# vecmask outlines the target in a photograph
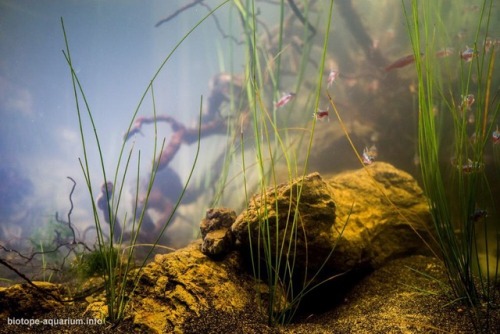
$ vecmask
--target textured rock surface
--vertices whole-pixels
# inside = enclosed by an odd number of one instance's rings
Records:
[[[343,222],[349,220],[337,248],[336,259],[347,268],[358,263],[365,263],[374,268],[380,267],[390,259],[414,253],[427,248],[420,237],[428,238],[428,229],[432,223],[427,201],[421,189],[411,175],[386,163],[377,162],[360,170],[342,173],[328,180],[329,185],[333,188],[333,197],[337,207],[337,219]]]
[[[281,250],[281,243],[284,242],[283,249],[294,249],[295,253],[296,264],[299,271],[304,268],[306,263],[311,272],[316,272],[330,251],[335,239],[338,235],[334,227],[341,228],[336,224],[335,205],[332,195],[333,190],[328,183],[324,181],[318,173],[313,173],[306,176],[302,183],[298,178],[291,183],[282,184],[273,189],[269,189],[266,194],[253,196],[247,209],[238,216],[232,227],[233,232],[244,253],[249,251],[249,240],[251,240],[254,250],[263,245],[262,229],[271,231],[270,236],[270,242],[274,257],[275,246],[277,241],[275,231],[278,230],[278,242]],[[289,243],[290,235],[294,235],[291,247]],[[251,235],[248,234],[248,224],[250,224]],[[295,239],[298,246],[295,248]],[[314,258],[309,256],[314,253]],[[300,192],[300,200],[297,201]]]
[[[21,318],[33,318],[62,306],[62,303],[57,302],[55,299],[49,296],[50,294],[60,299],[65,289],[60,285],[46,282],[33,282],[40,290],[36,289],[30,285],[26,284],[17,284],[7,288],[0,288],[0,319],[4,319],[8,317]]]
[[[214,261],[200,251],[201,242],[195,242],[187,247],[165,255],[157,255],[154,260],[144,270],[135,297],[130,305],[133,312],[133,321],[137,327],[149,327],[153,332],[164,333],[184,333],[188,322],[193,326],[193,320],[206,313],[216,312],[223,318],[226,313],[229,320],[236,314],[254,310],[254,315],[257,319],[260,313],[256,307],[257,301],[253,292],[255,288],[253,278],[249,275],[241,272],[241,260],[237,253],[233,252],[222,261]],[[260,318],[261,323],[265,323],[265,318]]]
[[[231,228],[238,242],[243,245],[242,250],[248,249],[248,223],[251,228],[251,241],[256,249],[262,225],[268,223],[272,242],[274,246],[276,221],[279,226],[279,240],[289,239],[293,218],[296,213],[297,231],[297,242],[295,268],[302,273],[307,266],[308,272],[314,274],[324,263],[334,246],[336,247],[324,270],[328,273],[357,269],[376,268],[393,258],[414,252],[425,247],[415,231],[422,235],[426,235],[426,224],[430,222],[428,207],[422,191],[410,175],[385,163],[375,163],[364,169],[347,172],[326,180],[316,173],[306,176],[302,183],[297,179],[291,184],[283,184],[274,189],[269,189],[264,196],[258,194],[251,199],[248,209],[239,215]],[[299,184],[303,184],[298,212],[295,211]]]
[[[220,256],[225,254],[232,250],[234,241],[233,235],[230,228],[236,218],[236,214],[233,210],[222,208],[212,208],[207,210],[206,216],[200,224],[201,235],[203,241],[201,247],[201,251],[205,254],[211,256]]]

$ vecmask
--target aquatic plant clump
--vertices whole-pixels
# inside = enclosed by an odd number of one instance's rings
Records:
[[[118,250],[114,248],[112,249],[107,249],[95,250],[91,252],[82,254],[74,260],[73,266],[74,270],[80,279],[84,280],[95,276],[99,276],[101,277],[107,274],[107,261],[111,260],[112,262],[117,264],[117,267],[120,266],[120,261],[118,257]]]
[[[494,223],[498,218],[498,202],[490,182],[496,182],[491,171],[499,166],[498,161],[490,160],[486,165],[492,143],[496,152],[495,129],[500,111],[498,95],[493,89],[500,79],[494,72],[496,52],[489,36],[493,2],[486,0],[478,7],[477,24],[474,39],[465,50],[458,52],[458,68],[450,72],[448,66],[441,66],[443,59],[455,53],[439,44],[449,42],[446,35],[446,23],[439,14],[445,9],[438,2],[413,0],[409,8],[404,5],[409,32],[414,52],[414,60],[418,77],[418,144],[423,183],[429,202],[442,258],[448,271],[449,283],[457,301],[472,306],[471,315],[478,332],[488,332],[490,307],[500,296],[496,286],[499,276],[499,253],[498,225]],[[442,162],[442,155],[450,157]]]
[[[297,281],[298,267],[307,267],[307,262],[298,264],[305,258],[298,255],[297,240],[304,237],[301,222],[301,205],[303,193],[303,183],[306,178],[316,123],[327,119],[328,111],[319,109],[325,79],[324,74],[334,2],[320,3],[306,3],[299,7],[293,0],[288,2],[289,7],[282,3],[278,6],[277,36],[271,40],[271,47],[260,39],[262,29],[267,29],[258,18],[255,1],[235,1],[244,33],[247,59],[245,67],[246,117],[250,120],[242,124],[240,130],[241,164],[246,207],[250,208],[252,203],[248,193],[255,181],[262,202],[266,202],[271,193],[277,198],[281,182],[288,182],[293,190],[288,193],[288,205],[278,205],[264,206],[259,214],[261,218],[257,235],[248,227],[248,238],[257,240],[258,247],[252,246],[254,242],[249,243],[253,273],[257,282],[264,280],[270,288],[269,299],[266,304],[269,325],[288,323],[293,319],[304,296],[320,284],[310,277],[316,277],[321,270],[322,265],[313,270],[309,278]],[[303,45],[298,68],[285,76],[284,62],[292,55],[287,51],[290,31]],[[304,82],[310,58],[316,56],[320,59],[317,66],[313,66],[312,81],[316,88],[302,96],[298,92]],[[298,121],[296,110],[319,110],[301,126],[303,130],[297,137],[289,124]],[[320,29],[323,33],[321,46],[317,49],[315,37]],[[297,24],[292,24],[286,19],[285,10],[289,10],[289,17],[298,19]],[[248,149],[254,150],[255,163],[248,160]],[[281,92],[284,85],[288,87],[294,86],[296,90]],[[325,84],[331,85],[335,79],[335,75],[331,75]],[[332,253],[331,249],[323,260],[327,262]],[[251,126],[249,134],[243,124]],[[313,22],[321,22],[317,27]]]

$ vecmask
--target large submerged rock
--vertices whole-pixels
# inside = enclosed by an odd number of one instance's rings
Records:
[[[427,202],[420,187],[410,175],[386,163],[379,162],[362,169],[343,173],[329,179],[324,179],[317,173],[309,174],[304,178],[269,189],[264,193],[255,195],[250,201],[248,208],[238,216],[231,229],[243,251],[248,250],[250,242],[254,250],[263,245],[263,231],[269,231],[272,246],[276,241],[276,229],[280,243],[284,241],[284,247],[269,247],[275,257],[274,250],[287,250],[291,239],[293,253],[282,252],[283,257],[291,260],[290,254],[294,254],[296,270],[301,273],[306,271],[313,276],[320,268],[328,274],[360,269],[372,269],[380,267],[390,259],[413,253],[420,249],[426,249],[420,236],[427,236],[427,228],[430,218]]]
[[[427,201],[422,190],[411,175],[387,163],[378,162],[356,171],[342,173],[328,180],[328,184],[333,188],[333,198],[337,206],[337,219],[341,222],[348,221],[340,242],[336,250],[336,259],[343,258],[343,263],[348,267],[357,263],[365,263],[374,268],[378,268],[394,258],[430,250],[423,240],[428,240],[432,221]]]
[[[322,264],[316,260],[326,258],[339,235],[341,226],[337,223],[335,202],[332,196],[333,190],[328,183],[324,181],[317,172],[306,176],[303,180],[297,179],[285,184],[269,189],[264,193],[253,196],[246,210],[238,216],[232,227],[233,233],[243,252],[249,252],[251,242],[254,254],[259,247],[265,247],[263,239],[267,239],[263,231],[269,231],[270,243],[269,247],[273,252],[272,256],[275,257],[274,251],[278,242],[278,250],[284,250],[285,258],[288,249],[294,250],[297,265],[304,268],[305,264],[315,272]],[[289,239],[294,240],[290,246]],[[297,247],[293,244],[296,240]],[[276,239],[276,230],[278,239]]]
[[[136,327],[146,332],[157,333],[196,333],[213,332],[214,323],[221,328],[222,332],[231,332],[231,328],[244,328],[248,332],[262,332],[259,328],[265,328],[265,316],[257,306],[258,302],[255,290],[255,282],[252,276],[241,270],[241,258],[237,252],[233,252],[225,257],[222,261],[215,261],[201,252],[201,241],[197,241],[186,247],[165,255],[156,255],[154,261],[146,266],[143,270],[139,284],[130,305],[132,320]],[[244,325],[239,323],[244,313],[247,321]],[[253,314],[253,320],[248,318],[248,314]],[[213,319],[215,314],[217,319]]]
[[[61,300],[65,289],[60,285],[54,284],[47,282],[40,282],[36,281],[32,283],[38,288],[36,288],[26,283],[14,285],[8,288],[0,288],[0,319],[5,319],[9,317],[14,318],[31,318],[38,317],[47,312],[62,306]]]

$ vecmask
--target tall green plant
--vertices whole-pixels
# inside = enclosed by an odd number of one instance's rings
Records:
[[[278,201],[270,213],[266,204],[258,215],[265,218],[260,222],[257,240],[250,240],[250,251],[254,275],[257,281],[264,279],[269,287],[267,310],[269,324],[284,323],[291,321],[304,296],[317,286],[316,280],[318,273],[313,273],[311,278],[305,277],[301,283],[296,282],[297,250],[298,235],[302,233],[299,208],[301,200],[303,181],[308,169],[308,161],[312,146],[316,120],[304,127],[309,135],[306,152],[301,152],[294,143],[296,137],[286,127],[286,117],[280,116],[276,106],[271,110],[267,101],[280,97],[283,79],[281,75],[281,57],[286,48],[284,25],[284,11],[289,4],[295,6],[294,2],[281,1],[279,5],[277,46],[277,53],[269,56],[267,47],[260,41],[259,27],[254,1],[233,1],[239,12],[245,36],[246,56],[245,76],[246,80],[245,88],[252,129],[250,135],[254,142],[252,146],[255,153],[255,165],[258,171],[258,193],[261,197],[262,203],[267,203],[270,188],[276,199],[280,181],[285,177],[291,186],[295,178],[299,178],[297,185],[292,187],[288,199],[289,205],[285,214],[279,213],[285,209],[278,207]],[[293,102],[287,105],[285,113],[293,113],[298,109],[317,110],[322,92],[323,73],[329,39],[330,27],[334,1],[330,0],[327,4],[315,4],[328,8],[324,12],[325,21],[321,59],[315,75],[316,89],[310,93],[299,93],[303,96],[313,96],[313,102],[307,101],[305,107],[296,108]],[[304,30],[303,36],[304,42],[300,67],[296,72],[295,89],[300,89],[314,41],[311,37],[316,31],[308,21],[309,5],[306,1],[302,12],[294,13],[302,18]],[[241,155],[244,184],[247,202],[249,202],[247,176],[250,169],[246,156],[246,134],[241,130]],[[285,224],[280,224],[279,217],[287,216]],[[286,176],[278,171],[285,166]],[[298,160],[304,162],[300,169]],[[252,234],[248,225],[250,239]],[[295,7],[294,11],[300,10]]]
[[[126,223],[131,216],[132,226],[130,245],[122,248],[122,236],[115,236],[115,232],[119,223],[118,214],[123,193],[123,189],[134,151],[132,147],[125,156],[125,141],[122,145],[113,177],[113,185],[118,181],[121,185],[117,192],[108,187],[104,187],[108,208],[107,207],[109,225],[101,222],[94,195],[95,186],[92,182],[94,173],[99,173],[105,185],[108,181],[100,140],[96,125],[82,85],[73,66],[68,39],[63,21],[61,17],[61,23],[64,36],[65,46],[63,53],[70,70],[83,151],[83,160],[79,159],[91,200],[95,226],[97,233],[97,249],[103,262],[103,276],[105,283],[108,320],[113,323],[119,322],[124,316],[127,304],[132,297],[140,278],[141,272],[148,258],[154,250],[176,211],[190,181],[197,162],[200,145],[200,131],[198,135],[198,144],[193,164],[182,192],[169,217],[163,224],[159,234],[139,267],[135,268],[135,249],[143,221],[150,193],[158,170],[161,153],[157,156],[158,152],[162,152],[165,144],[164,138],[160,147],[158,143],[158,131],[156,122],[154,122],[154,133],[153,154],[145,198],[142,204],[142,211],[138,213],[139,203],[139,181],[141,157],[140,150],[137,155],[138,163],[136,170],[136,191],[135,204],[132,215],[125,215],[122,221]],[[127,133],[131,130],[133,124],[146,96],[151,95],[154,117],[156,118],[155,98],[153,85],[156,79],[172,55],[188,36],[219,8],[230,1],[226,0],[212,10],[191,29],[186,33],[160,65],[143,94],[132,116]],[[100,164],[100,170],[95,171],[90,168],[88,152],[89,146],[82,121],[85,113],[92,127]],[[116,256],[115,246],[123,250],[123,256]],[[201,130],[202,101],[200,101],[200,125]],[[132,281],[132,289],[128,283]]]
[[[490,249],[486,222],[486,207],[494,207],[485,170],[484,154],[500,110],[499,103],[491,105],[491,84],[494,71],[495,49],[488,50],[487,39],[493,4],[492,0],[484,0],[479,13],[475,37],[470,49],[459,51],[460,60],[452,59],[459,71],[458,77],[446,72],[439,51],[446,47],[438,43],[449,42],[446,38],[446,23],[442,21],[440,14],[443,10],[441,2],[424,0],[412,0],[410,9],[403,4],[414,55],[418,81],[418,139],[422,178],[427,196],[442,257],[447,270],[450,286],[458,300],[471,306],[475,326],[478,331],[488,330],[488,321],[483,327],[480,323],[481,316],[480,307],[482,300],[491,301],[493,285],[490,275],[484,275],[479,266],[479,243],[485,244],[487,257]],[[486,272],[490,271],[490,261],[486,261]],[[448,151],[452,154],[451,163],[446,157]],[[475,120],[471,127],[471,116]],[[485,234],[477,235],[483,229]]]

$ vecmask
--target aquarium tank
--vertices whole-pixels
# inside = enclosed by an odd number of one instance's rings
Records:
[[[173,252],[200,238],[200,223],[209,208],[226,207],[239,212],[249,207],[251,197],[318,171],[324,178],[384,161],[413,176],[424,190],[430,213],[428,249],[445,265],[451,299],[474,309],[471,316],[479,333],[484,327],[484,313],[497,306],[500,258],[500,63],[500,3],[490,0],[335,0],[258,0],[50,1],[0,0],[0,284],[6,287],[19,282],[67,282],[80,292],[88,279],[102,277],[109,321],[116,324],[124,319],[129,301],[140,284],[141,271],[156,255]],[[261,229],[262,248],[252,248],[249,272],[270,286],[269,325],[291,322],[304,293],[283,289],[292,306],[281,314],[273,309],[280,303],[277,288],[292,280],[293,260],[284,264],[272,251],[283,244],[272,244],[269,227]],[[290,235],[296,235],[300,218],[290,206]],[[302,193],[300,182],[295,195],[298,208]],[[308,292],[313,288],[305,283],[301,291]]]

